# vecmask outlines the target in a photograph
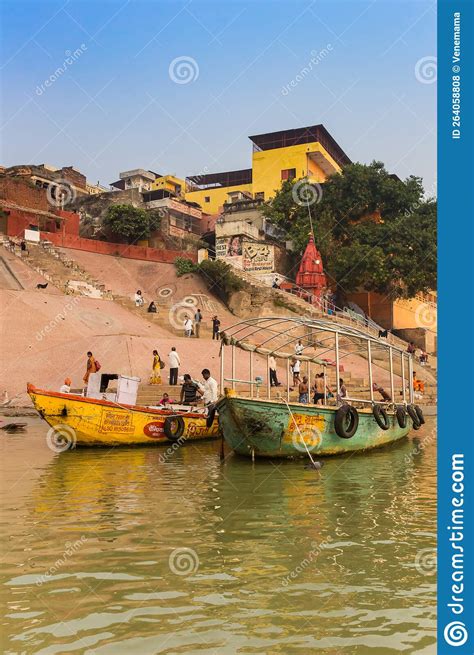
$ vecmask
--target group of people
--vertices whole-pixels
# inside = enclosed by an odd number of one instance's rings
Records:
[[[200,308],[197,308],[193,316],[186,314],[183,323],[184,336],[189,338],[192,337],[200,338],[200,334],[201,324],[203,320],[203,316]],[[212,340],[218,340],[220,331],[220,321],[217,315],[212,316]],[[134,295],[135,306],[140,307],[144,306],[145,300],[142,292],[139,288]],[[151,301],[147,309],[147,313],[157,313],[158,309],[154,301]]]
[[[161,400],[159,401],[159,405],[164,406],[177,403],[184,405],[195,405],[202,399],[204,406],[208,407],[216,402],[218,398],[218,383],[211,375],[209,369],[205,368],[201,372],[203,383],[193,379],[190,374],[184,374],[181,389],[179,401],[172,399],[167,392],[163,393]]]
[[[175,347],[173,345],[168,355],[169,377],[169,385],[174,386],[178,384],[178,373],[181,362],[180,357]],[[153,350],[152,373],[150,377],[150,384],[162,384],[161,370],[165,368],[165,363],[161,358],[157,350]]]
[[[209,369],[205,368],[201,371],[203,382],[195,381],[189,373],[184,374],[182,383],[179,404],[191,405],[196,404],[199,400],[203,401],[205,406],[211,405],[217,401],[218,397],[218,383],[211,375]],[[169,385],[174,386],[178,385],[178,374],[181,361],[175,346],[173,346],[168,354],[169,372]],[[161,358],[157,350],[153,350],[152,373],[150,377],[150,384],[162,384],[161,370],[165,368],[165,363]],[[102,366],[89,350],[87,354],[86,370],[83,380],[86,385],[88,384],[90,375],[99,371]],[[70,378],[66,378],[60,389],[60,393],[70,393],[72,383]],[[164,393],[160,401],[160,406],[177,402],[170,398],[168,393]]]
[[[303,376],[298,385],[298,402],[305,404],[309,404],[310,391],[313,393],[313,404],[317,405],[326,399],[334,397],[334,393],[326,382],[324,372],[320,373],[316,374],[314,382],[310,390],[310,384],[307,376]],[[337,398],[339,402],[348,397],[346,387],[342,378],[339,378],[339,385],[337,393]]]
[[[203,318],[201,311],[198,307],[193,317],[186,315],[183,322],[184,336],[189,338],[192,337],[200,338],[200,331]],[[220,327],[220,321],[215,314],[212,319],[212,340],[219,339]]]

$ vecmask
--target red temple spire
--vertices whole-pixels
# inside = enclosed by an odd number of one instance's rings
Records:
[[[296,284],[308,291],[313,295],[320,298],[326,289],[327,283],[322,261],[322,257],[315,244],[313,235],[311,232],[309,240],[301,261],[298,273],[296,277]]]

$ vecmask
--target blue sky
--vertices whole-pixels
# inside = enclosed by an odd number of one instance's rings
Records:
[[[426,191],[433,193],[436,173],[436,84],[432,82],[431,60],[436,56],[436,4],[422,1],[353,0],[309,1],[163,2],[111,1],[28,2],[3,0],[2,8],[2,164],[47,163],[58,166],[73,165],[85,173],[90,181],[106,185],[116,179],[120,171],[138,167],[181,176],[251,167],[251,145],[248,135],[323,123],[352,160],[367,163],[377,158],[402,178],[412,174],[422,176]],[[328,53],[306,76],[298,77],[314,55],[326,48]],[[181,57],[191,58],[188,69],[171,68],[170,63]],[[61,66],[65,69],[47,88],[43,84]],[[80,51],[76,56],[65,63],[68,54]],[[293,79],[295,85],[284,91]]]

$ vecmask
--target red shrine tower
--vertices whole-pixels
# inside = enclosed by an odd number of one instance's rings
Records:
[[[313,234],[310,234],[310,238],[302,258],[296,278],[296,284],[314,297],[313,304],[317,304],[327,289],[327,281],[323,268],[322,257],[315,244]]]

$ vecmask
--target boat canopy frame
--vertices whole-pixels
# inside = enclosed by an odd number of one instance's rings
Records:
[[[408,402],[413,403],[414,399],[413,386],[411,379],[413,372],[413,355],[399,347],[385,342],[356,327],[338,324],[328,319],[301,317],[270,316],[243,319],[220,331],[221,347],[220,351],[221,367],[221,393],[224,389],[224,346],[232,346],[232,388],[235,384],[235,347],[250,353],[250,369],[253,370],[253,352],[263,356],[286,360],[287,378],[289,378],[289,361],[295,358],[303,362],[314,363],[324,367],[331,365],[328,361],[317,356],[312,356],[281,350],[303,339],[309,343],[311,331],[327,332],[333,335],[335,356],[336,380],[339,376],[341,355],[339,345],[339,337],[366,343],[366,354],[368,365],[370,392],[370,403],[375,405],[373,384],[372,353],[376,348],[387,352],[389,365],[391,403],[381,402],[380,404],[394,404],[394,373],[393,358],[395,352],[400,356],[403,403],[407,403],[405,382],[409,382]],[[308,331],[307,336],[295,335],[290,332],[303,329]],[[253,342],[257,336],[261,333],[264,338],[258,343]],[[405,365],[408,361],[408,381],[405,377]],[[250,380],[251,394],[253,396],[252,380]]]

